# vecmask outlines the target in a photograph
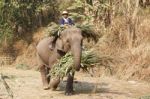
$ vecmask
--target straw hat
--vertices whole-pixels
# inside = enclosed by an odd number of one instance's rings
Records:
[[[62,15],[69,14],[67,11],[63,11],[62,14]]]

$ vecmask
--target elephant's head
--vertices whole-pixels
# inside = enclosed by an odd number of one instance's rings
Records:
[[[80,70],[81,56],[82,52],[81,54],[82,46],[82,38],[83,40],[82,34],[80,29],[72,27],[72,28],[67,29],[62,32],[61,34],[61,38],[64,46],[64,50],[67,51],[68,51],[70,48],[73,55],[75,69],[78,71]]]

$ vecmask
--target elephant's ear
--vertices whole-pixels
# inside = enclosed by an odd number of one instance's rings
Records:
[[[65,38],[65,40],[61,38],[59,38],[56,45],[56,49],[60,52],[65,53],[70,49],[70,45],[68,41],[67,42]]]
[[[63,40],[60,38],[58,38],[56,44],[56,49],[60,51],[61,51],[65,50],[63,48]]]
[[[63,41],[61,38],[59,38],[56,44],[57,53],[58,53],[63,56],[64,56],[66,52],[65,53]]]

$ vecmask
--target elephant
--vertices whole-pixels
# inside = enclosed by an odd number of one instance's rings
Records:
[[[50,51],[49,45],[52,41],[52,38],[50,37],[45,38],[39,42],[36,48],[37,50],[37,55],[39,68],[41,75],[43,84],[43,88],[46,90],[50,88],[49,84],[50,78],[46,78],[48,77],[46,76],[49,72],[49,71],[56,62],[69,51],[71,51],[74,60],[74,64],[73,68],[77,71],[79,71],[81,66],[80,67],[81,60],[82,48],[82,44],[83,38],[81,29],[74,27],[70,27],[70,28],[63,30],[60,34],[56,41],[55,46],[52,51],[51,49]],[[68,74],[67,82],[65,90],[65,95],[72,95],[73,93],[73,84],[74,74]],[[56,89],[60,81],[59,77],[53,84],[53,89]]]

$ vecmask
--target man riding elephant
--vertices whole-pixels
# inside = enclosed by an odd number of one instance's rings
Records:
[[[81,66],[81,62],[82,46],[82,42],[83,38],[82,36],[82,32],[80,29],[73,26],[71,25],[74,25],[73,21],[69,18],[68,17],[68,13],[69,12],[65,11],[61,14],[63,15],[62,19],[60,19],[60,24],[61,28],[63,25],[64,29],[61,31],[60,31],[61,33],[56,36],[49,37],[45,38],[38,43],[37,48],[37,54],[38,64],[41,75],[43,85],[43,89],[46,90],[50,88],[54,90],[56,89],[60,81],[60,79],[58,76],[57,78],[53,80],[53,79],[54,78],[50,79],[51,75],[48,77],[46,76],[50,73],[49,72],[56,62],[69,51],[71,51],[74,58],[74,64],[73,66],[74,70],[79,71]],[[72,74],[68,74],[65,93],[67,95],[72,95],[73,93],[73,85],[74,73]],[[51,49],[53,50],[50,50]]]
[[[62,14],[62,19],[61,17],[59,24],[60,22],[60,27],[64,29],[69,27],[70,26],[74,25],[74,23],[70,17],[69,19],[69,13],[67,11],[63,11]],[[52,51],[54,47],[57,39],[59,35],[59,33],[58,34],[58,35],[54,37],[52,37],[52,43],[51,41],[49,47]],[[62,32],[60,31],[62,30],[58,31],[59,32]]]
[[[63,11],[62,15],[64,16],[60,19],[60,24],[61,26],[68,25],[74,25],[74,24],[71,18],[67,17],[69,16],[69,13],[67,11]]]

